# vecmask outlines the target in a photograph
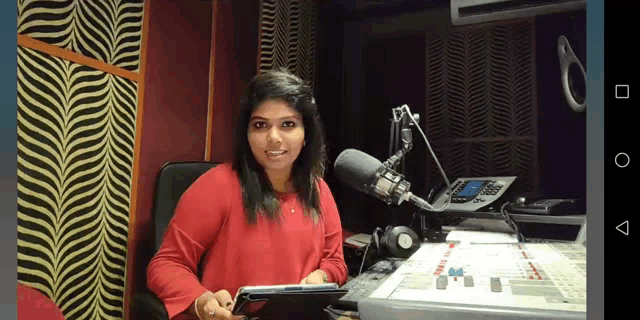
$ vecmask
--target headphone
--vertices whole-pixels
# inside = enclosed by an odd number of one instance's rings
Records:
[[[393,226],[387,226],[383,233],[382,228],[376,228],[373,233],[373,238],[379,255],[390,256],[407,259],[420,248],[420,240],[417,234],[410,228],[403,226],[391,227]]]

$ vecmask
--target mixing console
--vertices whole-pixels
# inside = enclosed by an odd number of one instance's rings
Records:
[[[522,244],[424,244],[412,257],[407,260],[372,293],[358,301],[358,310],[362,319],[397,318],[432,316],[439,314],[463,318],[471,315],[490,318],[513,319],[524,317],[528,319],[586,319],[586,249],[583,245],[571,243],[526,243]]]

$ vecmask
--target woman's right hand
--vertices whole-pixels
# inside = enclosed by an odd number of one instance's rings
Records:
[[[247,319],[243,316],[234,316],[231,312],[233,309],[233,300],[230,294],[227,290],[221,290],[215,293],[209,292],[205,293],[198,298],[195,307],[202,320],[212,320],[216,319],[227,320],[238,320]]]

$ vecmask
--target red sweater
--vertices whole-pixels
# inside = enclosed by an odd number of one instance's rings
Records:
[[[257,224],[251,227],[246,221],[242,200],[241,186],[235,173],[229,164],[221,164],[201,176],[183,195],[165,234],[163,244],[150,263],[147,270],[147,287],[163,301],[171,319],[191,319],[185,314],[181,314],[202,294],[207,291],[228,290],[234,299],[239,286],[297,284],[313,270],[322,269],[327,274],[329,282],[335,282],[341,285],[347,281],[347,269],[342,250],[342,232],[340,219],[334,199],[324,180],[319,182],[319,195],[321,200],[322,218],[314,228],[312,218],[302,215],[302,207],[294,194],[279,194],[283,211],[280,224],[268,220],[262,216],[258,216]],[[198,280],[196,271],[202,257],[202,279]],[[295,213],[291,213],[291,208],[295,209]]]

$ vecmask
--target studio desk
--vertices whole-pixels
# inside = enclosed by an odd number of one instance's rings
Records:
[[[442,227],[448,236],[444,243],[423,243],[418,251],[408,259],[382,258],[356,277],[351,277],[343,287],[350,290],[340,301],[324,310],[328,319],[362,319],[367,320],[390,319],[427,319],[443,317],[449,319],[543,319],[547,320],[564,319],[586,319],[586,249],[584,241],[566,241],[543,239],[531,239],[523,244],[505,237],[504,228],[496,219],[470,219],[457,227]],[[584,224],[585,215],[556,217],[521,217],[516,219],[539,223],[551,223],[577,225]],[[487,240],[494,236],[495,241]]]

